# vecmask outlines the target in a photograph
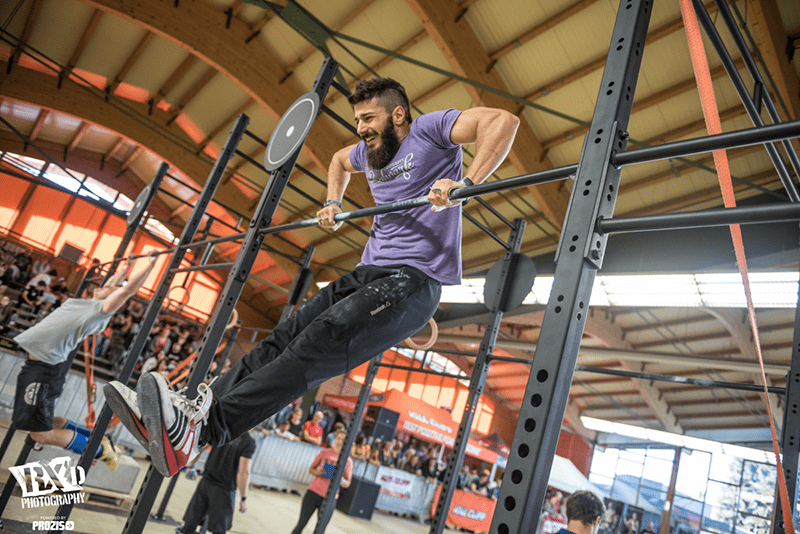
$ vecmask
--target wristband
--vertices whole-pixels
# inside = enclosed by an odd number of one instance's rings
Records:
[[[239,500],[244,501],[247,499],[247,496],[241,496],[241,499]]]
[[[330,205],[336,205],[341,209],[343,208],[342,203],[341,201],[333,199],[329,199],[324,202],[323,207],[326,207]]]

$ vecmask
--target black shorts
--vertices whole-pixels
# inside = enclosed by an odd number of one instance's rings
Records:
[[[55,365],[48,364],[28,358],[22,367],[17,378],[14,406],[12,420],[18,430],[37,432],[53,430],[54,406],[56,400],[62,393],[68,369],[69,360]]]

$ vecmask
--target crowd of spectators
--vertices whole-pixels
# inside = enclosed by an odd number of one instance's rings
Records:
[[[18,243],[0,240],[0,283],[3,287],[0,296],[0,333],[5,339],[5,345],[11,349],[15,346],[10,340],[20,332],[35,324],[57,308],[72,295],[63,278],[53,266],[54,258],[50,255],[40,254],[36,258],[30,249]],[[200,336],[198,326],[174,315],[160,314],[149,334],[147,343],[137,363],[137,371],[142,372],[156,370],[168,374],[197,350]],[[95,357],[106,363],[111,374],[115,374],[122,367],[145,311],[145,305],[134,299],[112,317],[107,329],[97,336],[95,344]],[[94,259],[86,272],[85,279],[89,285],[88,293],[102,274],[102,265]],[[210,371],[212,374],[218,362],[214,362]]]
[[[29,249],[16,243],[6,241],[0,243],[0,283],[3,287],[3,293],[0,297],[0,334],[6,334],[17,329],[19,324],[30,326],[54,310],[69,297],[69,291],[65,285],[65,280],[52,265],[53,258],[44,254],[35,259]]]
[[[420,442],[412,438],[405,442],[396,438],[384,441],[366,436],[362,431],[356,435],[350,454],[351,459],[368,462],[374,465],[395,468],[425,478],[431,482],[443,481],[447,458],[439,455],[440,447]],[[335,439],[336,432],[347,429],[344,422],[336,420],[336,416],[312,408],[307,415],[299,406],[292,405],[260,424],[255,431],[257,439],[272,434],[288,440],[308,442],[323,447],[330,447]],[[481,496],[496,499],[500,486],[500,480],[492,480],[490,471],[486,468],[480,469],[464,464],[457,480],[457,488]]]

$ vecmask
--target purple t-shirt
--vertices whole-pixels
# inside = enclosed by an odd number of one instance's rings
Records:
[[[461,284],[461,206],[433,212],[430,205],[423,206],[375,216],[369,239],[362,255],[361,264],[378,266],[407,265],[417,268],[432,278],[446,284]],[[426,195],[435,180],[447,178],[458,182],[462,176],[462,155],[460,146],[451,142],[450,133],[453,125],[461,112],[453,109],[418,116],[411,124],[409,132],[392,161],[381,169],[370,168],[367,164],[365,143],[361,141],[350,151],[350,162],[356,170],[365,172],[373,196],[377,205],[381,205]]]

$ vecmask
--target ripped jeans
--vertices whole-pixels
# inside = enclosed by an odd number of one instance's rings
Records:
[[[207,423],[203,428],[201,441],[207,444],[218,445],[234,439],[328,379],[345,373],[404,340],[424,327],[437,309],[441,293],[441,283],[411,266],[380,267],[363,265],[320,290],[303,304],[292,316],[278,324],[269,335],[212,385],[214,396]]]

